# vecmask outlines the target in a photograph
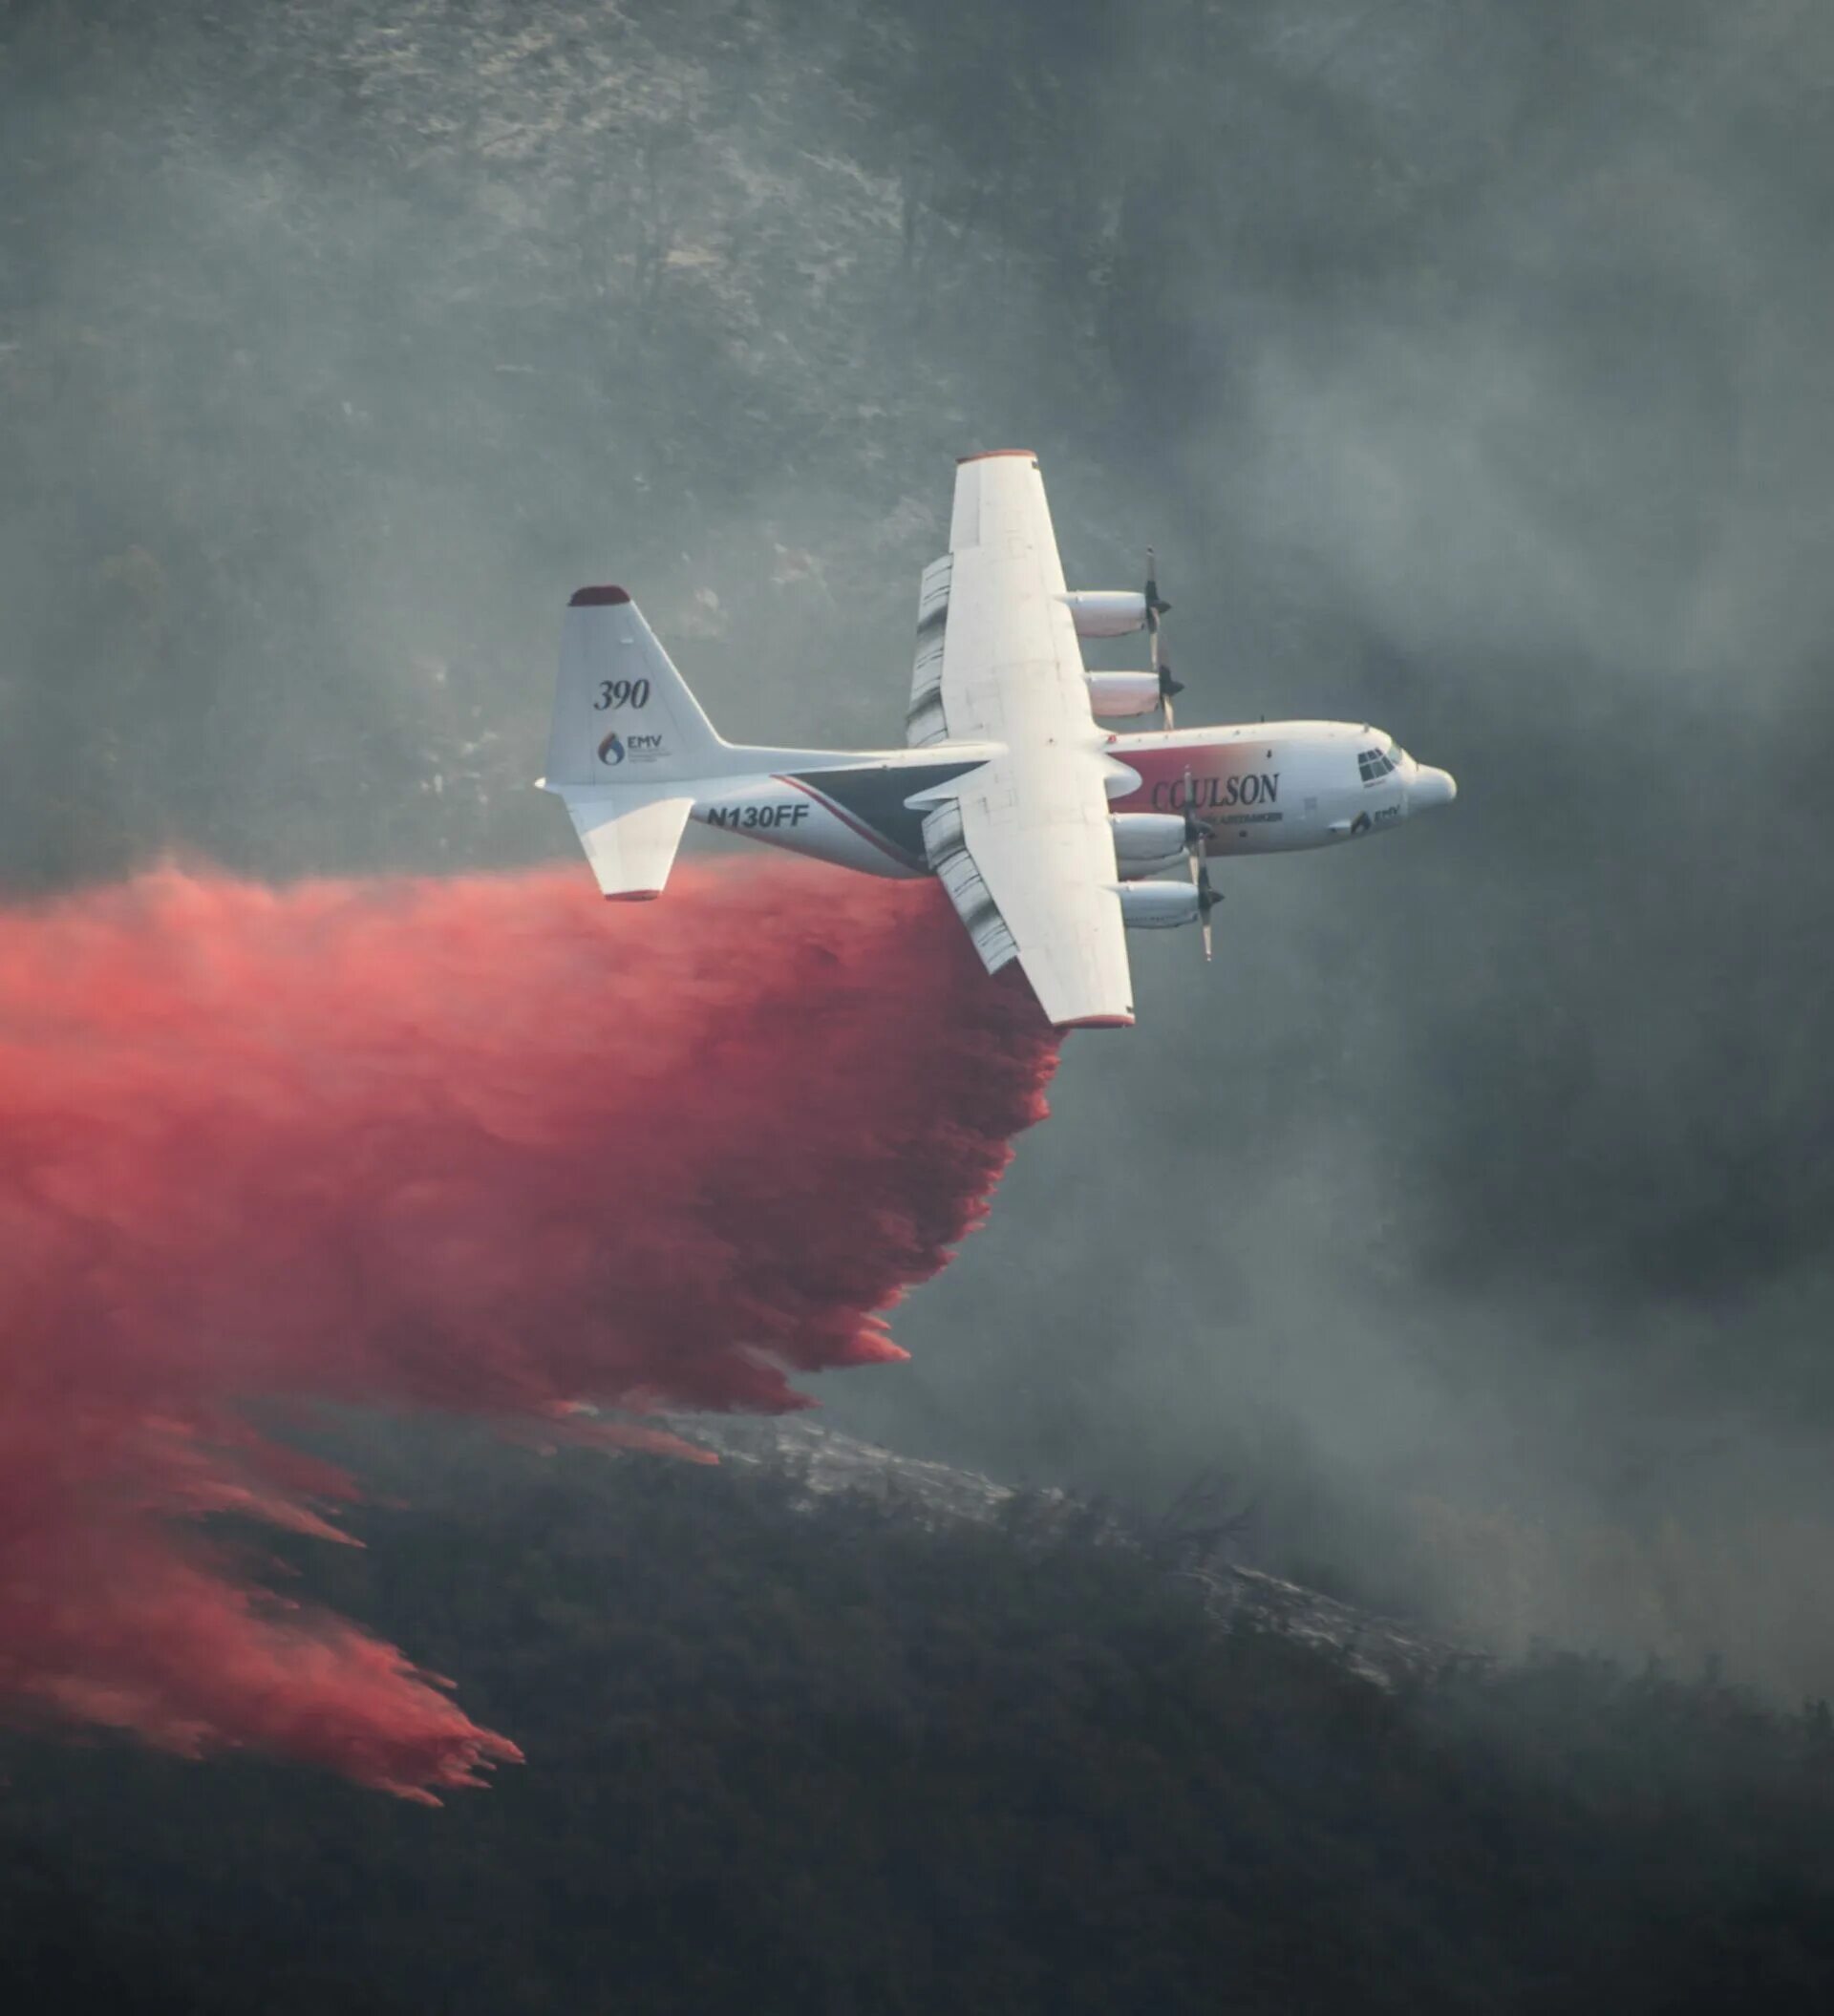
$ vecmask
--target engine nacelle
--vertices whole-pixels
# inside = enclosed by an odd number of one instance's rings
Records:
[[[1187,883],[1162,881],[1126,883],[1118,888],[1124,926],[1130,929],[1154,929],[1172,928],[1196,923],[1202,914],[1198,890]]]
[[[1187,840],[1184,818],[1167,814],[1118,814],[1110,815],[1117,858],[1123,870],[1135,863],[1170,861],[1184,854]]]
[[[1099,671],[1086,674],[1092,711],[1098,718],[1132,716],[1147,713],[1159,708],[1161,695],[1158,676],[1150,671]]]
[[[1141,591],[1073,591],[1062,598],[1070,609],[1077,633],[1081,638],[1107,638],[1124,635],[1144,627],[1147,618],[1145,595]]]

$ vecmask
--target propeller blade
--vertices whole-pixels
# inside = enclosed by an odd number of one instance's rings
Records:
[[[1214,829],[1197,818],[1191,809],[1194,793],[1192,774],[1188,764],[1184,772],[1184,816],[1187,863],[1197,902],[1206,963],[1213,957],[1210,912],[1218,899],[1211,885],[1204,849]]]
[[[1156,576],[1156,562],[1154,549],[1149,546],[1146,550],[1147,577],[1144,593],[1149,628],[1156,628],[1159,617],[1169,612],[1171,605],[1161,598]]]
[[[1194,852],[1191,857],[1193,871],[1193,881],[1197,891],[1199,913],[1205,957],[1207,964],[1213,960],[1213,940],[1211,913],[1223,898],[1212,884],[1206,862]]]
[[[1170,610],[1170,605],[1162,599],[1157,580],[1155,550],[1148,546],[1146,550],[1146,579],[1143,592],[1151,668],[1158,681],[1160,703],[1164,728],[1169,732],[1175,725],[1171,697],[1184,688],[1170,676],[1169,664],[1162,659],[1161,651],[1161,618]]]
[[[1186,849],[1194,853],[1200,851],[1205,843],[1214,835],[1215,828],[1208,823],[1198,819],[1190,810],[1189,801],[1190,783],[1187,775],[1186,784],[1187,796],[1183,815],[1184,820],[1184,838]]]

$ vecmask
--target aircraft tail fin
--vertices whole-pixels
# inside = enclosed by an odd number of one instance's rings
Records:
[[[717,734],[679,672],[625,590],[611,585],[578,589],[565,611],[544,787],[563,798],[604,895],[636,901],[662,894],[688,821],[698,800],[727,790],[735,778],[767,776],[788,768],[843,766],[856,758],[847,753],[734,747]]]
[[[578,589],[565,611],[544,785],[563,794],[575,786],[650,786],[721,773],[730,768],[730,750],[717,735],[677,669],[625,590],[612,585]]]

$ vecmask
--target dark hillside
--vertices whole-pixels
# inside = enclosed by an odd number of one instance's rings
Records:
[[[11,1742],[0,1811],[0,1992],[9,2006],[208,2011],[432,2010],[1209,2010],[1824,2008],[1834,1985],[1834,1751],[1824,1711],[1778,1718],[1724,1687],[1562,1659],[1500,1676],[1459,1666],[1385,1692],[1331,1650],[1248,1628],[1222,1634],[1199,1604],[1126,1553],[1014,1511],[991,1524],[928,1524],[904,1497],[809,1496],[792,1472],[513,1453],[480,1443],[366,1463],[413,1505],[368,1512],[369,1552],[301,1548],[307,1588],[396,1634],[435,1668],[463,1672],[465,1705],[523,1741],[528,1765],[435,1813],[250,1761],[194,1767],[115,1748]]]

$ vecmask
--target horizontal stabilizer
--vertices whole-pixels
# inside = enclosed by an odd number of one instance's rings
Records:
[[[606,897],[637,902],[659,896],[665,886],[694,800],[691,796],[654,796],[627,789],[614,792],[561,792],[602,892]]]

